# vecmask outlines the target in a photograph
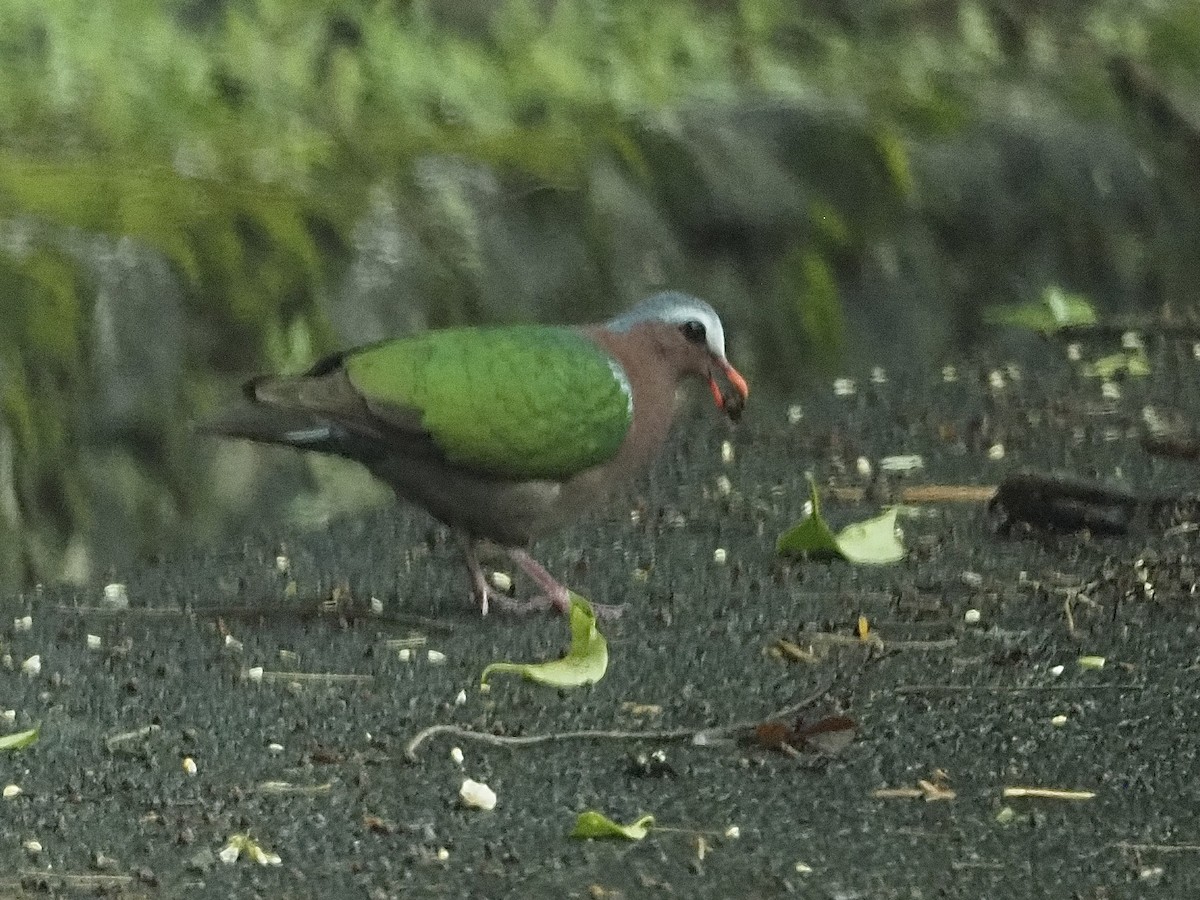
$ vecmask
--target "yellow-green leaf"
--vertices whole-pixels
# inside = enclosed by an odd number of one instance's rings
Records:
[[[566,655],[561,659],[539,663],[522,663],[500,662],[489,664],[481,674],[481,683],[486,683],[489,675],[495,672],[512,672],[539,683],[560,688],[575,687],[597,682],[605,675],[608,662],[607,641],[597,628],[595,613],[587,600],[572,592],[570,596],[570,613],[571,645]]]
[[[19,750],[27,748],[37,741],[39,733],[39,727],[25,731],[7,735],[0,737],[0,751]]]
[[[993,307],[985,311],[985,320],[991,323],[1025,328],[1049,333],[1065,327],[1094,325],[1098,320],[1095,310],[1087,299],[1079,295],[1069,294],[1055,285],[1045,289],[1042,298],[1022,304]]]
[[[890,509],[875,518],[852,524],[835,534],[820,514],[819,498],[814,484],[810,478],[810,499],[813,509],[806,518],[780,536],[777,542],[777,552],[783,555],[802,555],[819,559],[842,558],[853,563],[879,565],[897,562],[905,557],[906,551],[896,532],[897,509]]]
[[[619,838],[632,841],[642,840],[653,826],[654,816],[645,814],[629,825],[620,825],[597,811],[590,810],[579,814],[574,828],[570,836],[576,838],[585,839],[608,838]]]

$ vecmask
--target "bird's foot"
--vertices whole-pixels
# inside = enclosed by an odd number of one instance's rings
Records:
[[[511,559],[542,589],[542,594],[521,604],[529,611],[552,607],[565,614],[570,612],[570,590],[556,580],[546,569],[524,550],[519,548],[506,548]],[[624,610],[623,605],[591,604],[597,618],[614,619],[620,616]]]

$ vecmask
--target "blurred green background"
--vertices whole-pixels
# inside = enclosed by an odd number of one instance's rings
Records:
[[[719,307],[732,334],[731,357],[760,389],[798,394],[841,367],[928,359],[986,338],[982,310],[1062,289],[1089,297],[1101,310],[1191,309],[1200,275],[1200,4],[1192,0],[655,0],[443,0],[386,2],[263,0],[8,0],[0,6],[0,583],[102,577],[117,567],[276,515],[315,523],[378,495],[370,483],[331,463],[271,457],[194,438],[190,424],[231,396],[239,378],[260,370],[296,369],[333,347],[455,322],[594,321],[666,286],[690,289]],[[299,493],[271,479],[302,475]]]

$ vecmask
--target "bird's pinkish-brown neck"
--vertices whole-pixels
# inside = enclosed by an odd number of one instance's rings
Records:
[[[615,359],[624,371],[632,391],[632,422],[629,433],[614,463],[618,467],[632,470],[644,468],[655,458],[664,445],[669,434],[676,406],[676,389],[682,373],[662,351],[661,343],[651,327],[637,327],[618,333],[610,332],[601,327],[593,326],[582,330]]]

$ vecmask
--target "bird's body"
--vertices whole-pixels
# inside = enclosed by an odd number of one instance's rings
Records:
[[[486,539],[506,548],[561,609],[567,592],[522,550],[540,536],[565,525],[645,467],[658,455],[670,430],[677,384],[685,374],[708,378],[719,407],[725,404],[712,372],[719,367],[744,400],[746,383],[725,359],[721,322],[707,304],[681,294],[662,294],[606,324],[576,328],[541,326],[442,329],[329,356],[301,376],[259,377],[244,389],[250,403],[234,408],[208,426],[215,433],[346,456],[363,464],[402,498],[420,506],[462,536],[476,596],[486,609],[490,593],[475,555],[476,543]]]

